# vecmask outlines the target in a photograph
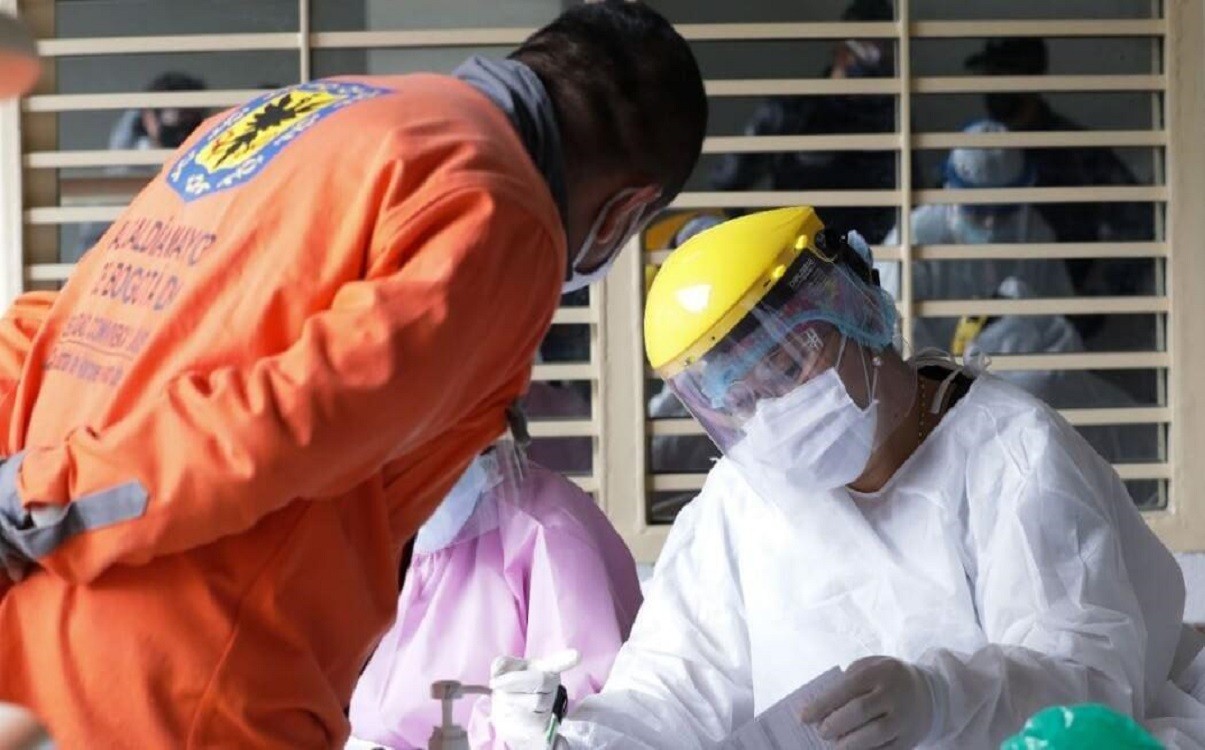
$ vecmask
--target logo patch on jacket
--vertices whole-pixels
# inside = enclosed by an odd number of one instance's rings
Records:
[[[186,202],[243,184],[253,178],[286,146],[324,118],[352,104],[392,92],[388,89],[353,82],[315,81],[264,94],[234,111],[207,133],[173,164],[167,175],[167,182]]]

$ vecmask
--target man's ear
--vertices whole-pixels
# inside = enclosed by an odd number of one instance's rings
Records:
[[[660,197],[662,191],[658,185],[649,185],[626,189],[629,193],[609,208],[607,216],[603,217],[596,239],[599,245],[607,246],[619,239],[619,233],[626,231],[632,224],[636,217],[642,214],[648,215],[649,209]]]

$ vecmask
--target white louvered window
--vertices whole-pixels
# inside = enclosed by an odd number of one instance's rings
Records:
[[[1052,403],[1116,467],[1139,506],[1172,544],[1193,549],[1198,509],[1184,456],[1200,428],[1188,407],[1192,391],[1179,372],[1197,279],[1180,278],[1190,299],[1176,299],[1173,278],[1198,252],[1193,203],[1185,147],[1173,137],[1188,125],[1183,77],[1167,74],[1176,53],[1200,65],[1199,51],[1186,44],[1200,32],[1200,11],[1141,0],[953,3],[936,0],[896,0],[892,3],[855,2],[863,13],[841,20],[850,3],[659,4],[691,38],[709,84],[713,112],[705,155],[673,218],[646,234],[642,244],[645,272],[627,280],[638,288],[656,272],[675,231],[703,211],[729,215],[772,206],[811,204],[834,226],[860,230],[873,244],[885,285],[897,296],[908,348],[958,348],[955,333],[977,331],[975,348],[991,355],[992,369]],[[633,533],[646,556],[656,549],[667,524],[700,487],[716,450],[654,376],[643,380],[646,433],[644,514]],[[880,65],[856,65],[852,78],[831,76],[873,57],[880,52]],[[1183,14],[1195,24],[1176,25],[1166,13]],[[976,123],[989,118],[1004,122],[1006,130]],[[966,171],[990,179],[977,183],[962,179]]]
[[[618,265],[606,286],[565,301],[541,353],[530,407],[537,459],[569,474],[595,495],[642,560],[653,560],[678,509],[696,492],[715,452],[693,421],[677,410],[646,366],[641,337],[642,295],[678,223],[702,212],[728,213],[810,203],[833,222],[863,231],[873,242],[885,281],[895,284],[907,341],[948,347],[959,322],[981,326],[995,369],[1049,398],[1117,468],[1160,535],[1179,549],[1195,549],[1205,537],[1205,465],[1191,450],[1205,441],[1205,415],[1194,389],[1205,362],[1205,262],[1203,258],[1205,166],[1195,134],[1205,131],[1205,2],[1134,0],[893,0],[885,20],[841,21],[845,0],[782,1],[654,0],[692,42],[708,84],[712,115],[704,156],[686,194]],[[150,178],[169,152],[146,143],[138,127],[143,108],[211,111],[243,102],[260,89],[330,75],[451,69],[469,53],[502,54],[563,8],[560,0],[58,0],[0,0],[0,7],[16,8],[38,35],[49,65],[37,92],[21,104],[0,104],[0,200],[23,207],[0,220],[4,293],[60,285],[92,238]],[[988,162],[1037,174],[999,188],[952,188],[944,168],[953,150],[992,152]],[[881,66],[857,77],[831,78],[827,67],[869,46],[882,52]],[[204,81],[205,90],[145,92],[153,77],[175,71]],[[1010,132],[961,132],[990,112],[1018,123]],[[966,64],[990,44],[998,53],[989,72]],[[947,231],[955,215],[964,234]]]

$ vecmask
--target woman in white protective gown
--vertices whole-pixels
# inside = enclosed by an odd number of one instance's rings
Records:
[[[768,707],[835,666],[841,676],[802,707],[799,717],[841,748],[995,748],[1044,706],[1095,702],[1136,717],[1170,748],[1205,748],[1205,705],[1192,697],[1202,667],[1197,640],[1181,625],[1184,597],[1182,576],[1171,554],[1147,528],[1114,470],[1054,410],[1010,383],[942,361],[905,361],[894,351],[895,308],[876,282],[865,243],[826,232],[812,210],[800,207],[742,217],[694,237],[670,257],[649,292],[645,337],[651,363],[725,454],[673,527],[631,635],[600,694],[584,701],[561,728],[558,744],[573,747],[711,747]],[[494,702],[531,700],[495,689]]]

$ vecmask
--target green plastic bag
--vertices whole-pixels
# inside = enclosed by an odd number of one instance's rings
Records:
[[[1085,704],[1073,706],[1056,706],[1042,710],[1029,719],[1021,732],[1003,743],[1000,750],[1163,750],[1163,746],[1134,720],[1105,706],[1096,704]]]

